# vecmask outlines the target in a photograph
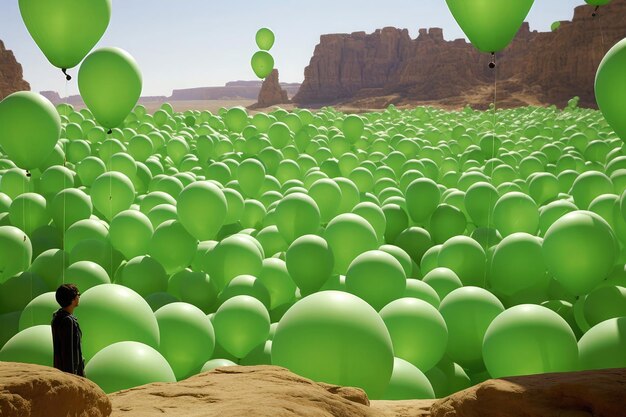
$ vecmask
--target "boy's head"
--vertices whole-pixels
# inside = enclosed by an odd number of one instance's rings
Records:
[[[55,295],[56,300],[61,307],[64,308],[69,306],[73,304],[73,302],[76,307],[78,304],[80,293],[77,287],[73,284],[63,284],[57,288]]]

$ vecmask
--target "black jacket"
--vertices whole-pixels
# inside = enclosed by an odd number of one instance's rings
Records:
[[[61,308],[53,314],[51,325],[53,339],[54,361],[54,367],[62,371],[82,376],[84,376],[84,359],[82,355],[81,342],[82,333],[76,317]]]

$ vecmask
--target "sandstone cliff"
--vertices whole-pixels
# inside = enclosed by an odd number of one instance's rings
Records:
[[[420,29],[417,39],[411,39],[406,29],[386,28],[370,34],[363,33],[323,35],[305,72],[305,80],[293,101],[302,105],[342,103],[362,107],[384,107],[389,104],[435,103],[453,107],[468,104],[483,108],[493,101],[493,84],[497,71],[498,87],[498,107],[509,107],[528,104],[555,104],[563,107],[572,96],[580,96],[580,106],[596,107],[593,88],[596,69],[604,54],[618,41],[626,36],[626,0],[614,0],[610,5],[602,7],[598,17],[592,18],[593,8],[589,6],[576,7],[572,22],[564,21],[557,32],[531,32],[526,22],[509,47],[498,54],[498,65],[495,71],[488,68],[491,56],[480,53],[463,39],[446,41],[440,28]]]
[[[249,107],[252,109],[265,108],[279,104],[286,104],[290,102],[289,100],[287,91],[282,88],[279,82],[279,74],[277,69],[273,69],[270,75],[263,81],[259,94],[257,103]]]
[[[30,84],[23,79],[23,73],[22,66],[17,61],[12,51],[6,49],[4,43],[0,40],[0,100],[9,95],[17,91],[30,90]]]

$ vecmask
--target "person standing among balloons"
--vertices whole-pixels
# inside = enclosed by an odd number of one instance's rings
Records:
[[[84,377],[84,360],[81,345],[82,333],[80,327],[76,318],[73,314],[74,309],[79,306],[80,293],[77,287],[72,284],[63,284],[57,288],[55,296],[57,301],[61,307],[53,315],[51,324],[53,340],[53,349],[54,367],[62,371]]]

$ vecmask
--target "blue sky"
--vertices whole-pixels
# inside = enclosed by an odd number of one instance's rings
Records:
[[[312,1],[278,0],[255,1],[251,0],[112,0],[113,12],[109,28],[97,46],[118,46],[130,52],[138,61],[144,77],[143,95],[170,95],[172,89],[222,85],[227,81],[256,79],[248,61],[256,50],[254,38],[257,29],[264,26],[272,28],[277,38],[272,53],[283,82],[302,82],[304,71],[322,34],[361,31],[371,32],[375,29],[390,26],[409,29],[411,36],[416,37],[419,28],[443,27],[446,40],[464,36],[448,10],[444,0],[318,0]],[[34,91],[55,90],[65,95],[66,83],[59,71],[49,64],[28,33],[21,19],[17,0],[0,0],[0,39],[12,50],[24,68],[24,75]],[[584,0],[536,0],[528,18],[532,30],[548,31],[552,21],[572,19],[574,7],[584,4]],[[67,88],[67,94],[78,94],[75,78]]]

